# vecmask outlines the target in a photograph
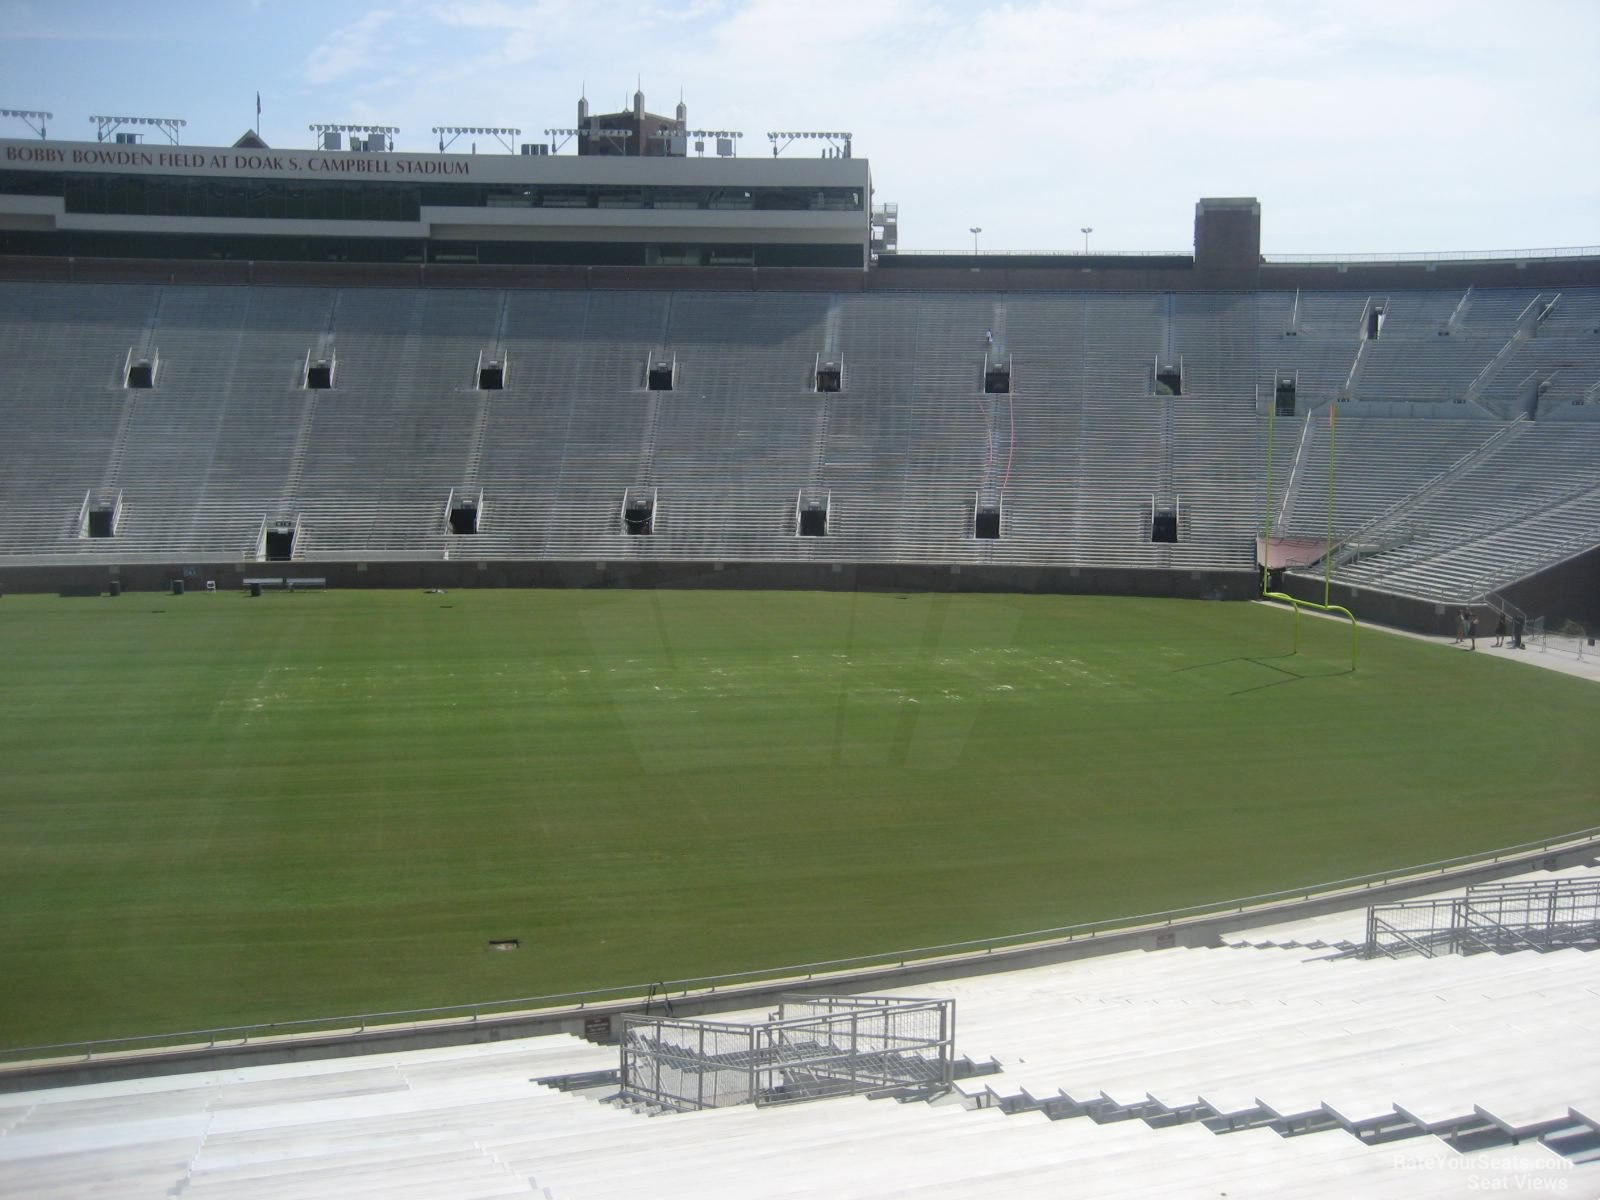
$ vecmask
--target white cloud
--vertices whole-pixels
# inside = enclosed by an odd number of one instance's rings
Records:
[[[374,67],[377,61],[375,57],[379,36],[396,16],[394,10],[374,9],[346,25],[329,33],[309,54],[303,70],[304,77],[312,84],[325,84],[347,78]]]
[[[1521,238],[1469,229],[1473,215],[1502,223],[1519,210],[1546,219],[1565,241],[1594,240],[1600,168],[1573,152],[1600,118],[1600,96],[1583,74],[1600,56],[1600,7],[1589,0],[1551,0],[1511,12],[1498,0],[1347,0],[1335,7],[1268,0],[1020,0],[1006,4],[950,0],[668,0],[597,8],[571,0],[389,0],[328,38],[313,54],[304,77],[339,98],[325,110],[361,108],[403,128],[402,145],[422,144],[415,131],[443,121],[524,126],[535,141],[544,127],[567,125],[581,89],[600,112],[627,104],[638,77],[653,111],[669,111],[682,86],[694,125],[744,129],[743,154],[766,154],[766,129],[849,129],[872,164],[879,198],[902,202],[902,245],[962,247],[968,225],[983,224],[986,246],[1020,249],[1072,246],[1086,223],[1106,250],[1180,248],[1188,244],[1193,201],[1201,195],[1260,194],[1268,250],[1464,248]]]

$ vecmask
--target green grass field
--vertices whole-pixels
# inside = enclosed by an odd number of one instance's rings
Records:
[[[0,758],[4,764],[0,858],[0,1044],[5,1046],[523,996],[747,969],[1049,927],[1282,888],[1519,842],[1600,823],[1600,690],[1592,683],[1366,630],[1359,671],[1347,673],[1348,629],[1307,618],[1302,654],[1289,659],[1291,616],[1261,606],[1110,598],[715,592],[476,591],[58,598],[6,596],[0,603]],[[520,937],[519,953],[490,953],[488,938]]]

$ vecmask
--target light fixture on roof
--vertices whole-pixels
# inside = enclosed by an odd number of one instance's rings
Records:
[[[400,131],[399,127],[378,125],[326,123],[314,123],[308,126],[310,131],[319,132],[357,132],[380,133],[388,135],[396,134]]]
[[[543,131],[546,137],[552,139],[550,145],[552,154],[558,153],[572,137],[576,136],[581,132],[574,128],[547,128]],[[553,140],[560,137],[560,141]]]
[[[338,149],[338,137],[331,138],[327,135],[339,135],[345,133],[366,134],[363,147],[369,151],[393,151],[394,136],[400,131],[398,126],[333,123],[313,123],[308,126],[309,130],[318,134],[322,149]],[[352,148],[364,148],[352,138]],[[372,144],[374,135],[380,141],[376,147]]]
[[[773,156],[776,157],[795,140],[825,140],[833,146],[838,157],[850,158],[851,154],[852,133],[844,131],[769,131],[766,135],[772,145]]]
[[[656,138],[665,139],[680,134],[690,137],[733,138],[737,139],[743,136],[742,132],[737,131],[696,129],[682,131],[674,129],[670,130],[657,130],[651,135]]]
[[[633,131],[629,129],[616,129],[596,126],[585,128],[548,128],[543,131],[547,137],[560,138],[559,142],[552,142],[552,153],[557,153],[574,136],[595,138],[604,137],[616,140],[627,140],[633,136]]]
[[[46,136],[46,123],[54,116],[50,112],[27,110],[0,109],[0,117],[15,118],[23,121],[43,140]]]
[[[432,128],[432,132],[439,136],[439,150],[442,154],[461,134],[494,136],[504,147],[508,153],[515,153],[514,144],[506,138],[514,139],[520,136],[522,132],[521,128],[496,127],[436,126]],[[447,141],[444,134],[451,135]]]
[[[686,152],[689,140],[693,140],[697,152],[703,153],[706,140],[713,139],[718,157],[731,157],[736,155],[736,144],[744,136],[741,131],[700,129],[688,130],[671,128],[655,130],[650,136],[654,139],[666,143],[681,143]]]
[[[97,124],[97,140],[103,142],[122,125],[139,125],[154,126],[166,135],[172,144],[179,144],[179,130],[186,125],[186,120],[173,118],[111,115],[92,115],[89,119]]]

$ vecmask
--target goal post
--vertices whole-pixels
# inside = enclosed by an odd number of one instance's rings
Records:
[[[1298,654],[1300,649],[1300,638],[1301,612],[1303,608],[1343,617],[1349,621],[1351,635],[1350,650],[1350,668],[1353,672],[1358,666],[1359,644],[1359,623],[1350,610],[1342,606],[1303,600],[1282,592],[1266,591],[1262,594],[1264,599],[1286,603],[1292,606],[1294,613],[1292,653]]]

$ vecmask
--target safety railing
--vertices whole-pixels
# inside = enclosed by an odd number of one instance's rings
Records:
[[[1464,251],[1441,251],[1308,254],[1264,254],[1261,259],[1268,264],[1332,264],[1437,262],[1503,260],[1526,260],[1595,257],[1600,256],[1600,246],[1584,246]]]
[[[1431,958],[1442,954],[1505,953],[1523,950],[1544,951],[1573,946],[1592,946],[1600,941],[1600,879],[1565,879],[1482,884],[1468,888],[1464,896],[1442,899],[1425,899],[1369,906],[1364,954],[1366,958],[1418,956]]]
[[[1086,253],[1082,247],[1059,249],[992,249],[985,247],[975,255],[981,257],[1054,257],[1093,258],[1188,258],[1193,256],[1193,249],[1175,250],[1102,250],[1098,248]],[[953,249],[913,249],[901,248],[893,252],[894,257],[944,256],[949,257],[974,257],[974,251],[969,247]]]
[[[1261,255],[1262,262],[1271,265],[1367,264],[1537,260],[1600,257],[1600,245],[1452,251],[1312,253],[1282,253]],[[1192,256],[1193,248],[1178,250],[1104,250],[1096,248],[1086,254],[1083,248],[984,249],[978,252],[980,257],[994,256],[1029,257],[1055,256],[1066,257],[1167,258]],[[899,257],[936,256],[973,256],[972,247],[909,249],[903,247],[892,253]]]

